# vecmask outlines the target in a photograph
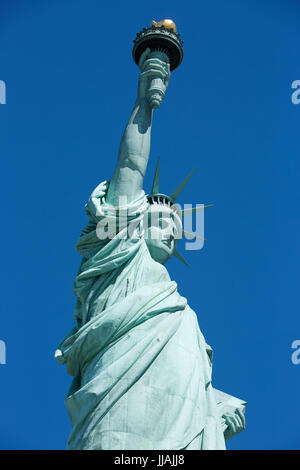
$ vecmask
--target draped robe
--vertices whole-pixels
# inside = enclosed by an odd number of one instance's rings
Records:
[[[67,449],[164,449],[168,450],[187,449],[226,449],[220,415],[211,381],[212,365],[212,350],[206,343],[199,327],[196,315],[178,291],[176,282],[172,281],[165,267],[151,258],[144,238],[143,219],[149,205],[144,194],[127,206],[127,219],[126,223],[105,201],[107,186],[104,181],[96,197],[91,197],[86,207],[89,223],[80,236],[77,249],[83,258],[74,285],[77,301],[74,315],[76,325],[60,344],[56,354],[56,360],[67,365],[67,370],[74,378],[65,401],[73,427],[67,444]],[[96,225],[105,220],[117,223],[118,232],[112,239],[100,240]],[[131,226],[130,237],[126,235]]]

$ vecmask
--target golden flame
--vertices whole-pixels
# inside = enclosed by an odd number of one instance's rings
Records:
[[[156,28],[157,27],[163,26],[168,29],[173,29],[174,33],[175,32],[177,31],[176,26],[176,24],[170,19],[165,19],[158,22],[154,22],[156,21],[152,20],[152,26],[153,24]]]

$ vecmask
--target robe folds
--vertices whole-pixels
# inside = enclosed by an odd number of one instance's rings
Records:
[[[86,207],[89,223],[82,233],[77,245],[77,250],[83,257],[74,285],[77,299],[74,316],[76,325],[57,347],[56,359],[67,366],[67,370],[74,378],[65,401],[73,428],[68,441],[67,449],[154,450],[205,449],[225,449],[224,437],[211,379],[212,367],[212,350],[206,343],[199,327],[196,315],[187,302],[178,292],[176,282],[171,280],[165,267],[152,259],[144,239],[143,219],[149,205],[144,193],[135,201],[126,207],[126,219],[105,202],[105,196],[108,183],[104,182],[97,187]],[[99,223],[116,221],[117,235],[104,240],[99,238]],[[107,234],[111,230],[108,223]]]

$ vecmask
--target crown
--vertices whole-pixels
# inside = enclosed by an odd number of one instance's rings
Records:
[[[211,207],[209,205],[188,209],[180,210],[176,203],[176,200],[196,170],[195,168],[179,185],[169,196],[159,192],[160,168],[160,157],[158,157],[151,193],[147,195],[147,199],[150,205],[156,205],[161,206],[162,209],[166,209],[173,212],[174,219],[178,233],[182,234],[182,236],[190,239],[194,238],[203,240],[200,237],[185,230],[182,230],[182,219],[185,215],[189,215],[207,207]],[[184,258],[175,247],[174,252],[174,256],[175,256],[186,265],[190,266]]]

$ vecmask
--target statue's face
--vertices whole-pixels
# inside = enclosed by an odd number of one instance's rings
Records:
[[[176,232],[176,227],[173,214],[171,210],[167,208],[163,208],[163,210],[157,205],[151,205],[148,211],[148,227],[145,231],[145,240],[152,258],[156,261],[164,265],[168,259],[170,259],[174,251],[176,242],[175,236]]]

